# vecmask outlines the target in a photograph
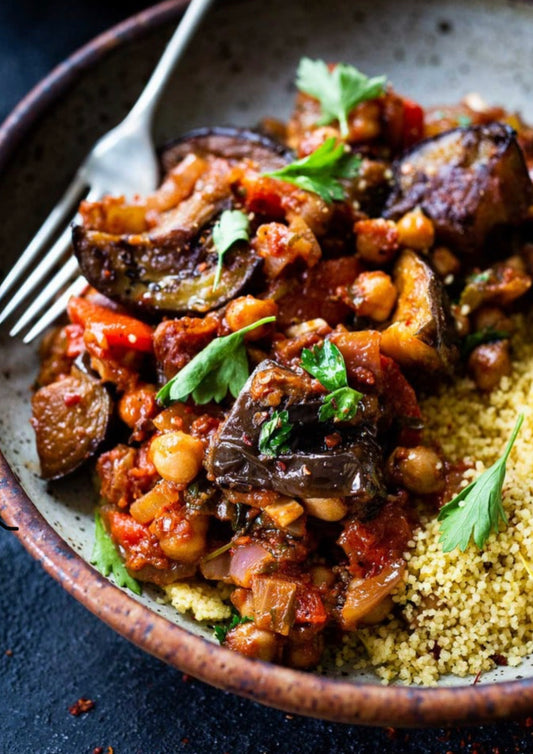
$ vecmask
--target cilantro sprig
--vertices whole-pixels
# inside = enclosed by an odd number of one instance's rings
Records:
[[[232,629],[241,624],[249,622],[253,622],[253,619],[247,616],[241,616],[236,613],[234,613],[229,623],[225,625],[215,625],[213,628],[215,637],[219,641],[220,645],[224,643],[228,632]]]
[[[472,537],[478,549],[482,549],[492,531],[499,531],[500,522],[507,526],[508,521],[502,502],[502,490],[506,472],[506,463],[525,416],[520,414],[502,456],[476,480],[471,483],[449,502],[440,509],[439,516],[442,548],[445,553],[457,548],[464,553]]]
[[[277,456],[281,454],[289,452],[290,448],[288,442],[293,426],[289,421],[289,416],[287,410],[278,411],[274,410],[269,420],[264,422],[261,427],[259,439],[259,449],[262,454],[272,456]]]
[[[90,561],[102,575],[107,577],[111,572],[118,587],[126,587],[136,594],[141,595],[142,589],[140,585],[134,578],[130,576],[110,536],[106,530],[102,521],[100,514],[96,511],[95,518],[95,539],[92,553]]]
[[[219,219],[214,226],[212,234],[213,242],[218,255],[217,267],[213,284],[213,291],[217,288],[219,284],[222,272],[223,258],[226,252],[238,241],[244,241],[248,242],[250,237],[250,228],[248,216],[243,212],[239,210],[225,210],[221,215]]]
[[[316,125],[326,125],[335,120],[339,121],[341,133],[345,138],[349,134],[348,117],[351,110],[357,105],[364,101],[376,98],[384,93],[387,80],[385,75],[369,78],[352,65],[339,63],[331,70],[323,60],[314,60],[304,57],[300,61],[297,73],[296,85],[299,90],[319,100],[322,114]]]
[[[363,396],[360,392],[351,388],[348,384],[346,366],[342,354],[336,345],[329,340],[325,340],[322,346],[316,346],[313,350],[303,349],[301,359],[303,368],[320,382],[330,393],[325,396],[319,410],[319,421],[323,422],[331,420],[336,421],[349,421],[355,416],[359,402]]]
[[[249,375],[249,370],[244,338],[245,334],[263,325],[275,321],[275,317],[270,315],[226,336],[216,338],[212,341],[158,391],[156,398],[164,406],[174,401],[184,401],[191,395],[196,404],[202,405],[212,400],[218,402],[222,401],[229,391],[236,399]]]
[[[263,174],[297,186],[302,189],[318,194],[325,201],[329,203],[335,200],[342,201],[346,196],[345,190],[340,181],[344,179],[351,179],[358,175],[361,163],[361,157],[347,152],[345,146],[337,141],[333,136],[323,142],[316,150],[306,157],[297,160],[275,171],[267,172]]]

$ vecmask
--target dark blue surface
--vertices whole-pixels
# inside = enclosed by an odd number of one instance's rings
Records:
[[[383,752],[500,754],[533,752],[533,719],[465,731],[451,730],[408,731],[378,730],[333,724],[287,715],[224,693],[184,676],[126,642],[79,605],[32,560],[13,535],[0,529],[0,754],[93,754],[95,750],[113,747],[114,754],[231,754],[352,752],[359,754]],[[118,2],[58,0],[21,1],[1,0],[0,5],[0,120],[38,80],[73,50],[110,25],[147,5],[136,0]],[[94,709],[75,718],[67,710],[81,696],[95,701]]]

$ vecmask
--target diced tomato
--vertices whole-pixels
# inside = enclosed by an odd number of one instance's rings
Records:
[[[407,420],[406,425],[402,429],[398,442],[403,445],[412,446],[419,444],[421,440],[421,430],[414,427],[409,427],[409,420],[421,420],[421,413],[415,391],[402,373],[397,363],[389,357],[381,355],[381,361],[383,377],[383,392],[396,417]]]
[[[93,303],[83,298],[73,297],[68,302],[67,309],[70,319],[74,324],[83,326],[85,332],[84,337],[94,340],[103,348],[124,347],[143,352],[151,352],[153,331],[150,326],[126,314],[118,313],[107,308]]]
[[[424,134],[424,112],[422,107],[413,100],[403,97],[403,147],[407,148],[413,145],[422,139]]]
[[[147,526],[137,522],[131,515],[117,511],[110,511],[107,515],[112,538],[127,551],[129,551],[139,545],[144,540],[152,538]]]
[[[328,617],[321,597],[317,588],[309,584],[298,584],[296,595],[295,612],[295,624],[322,624],[326,622]]]

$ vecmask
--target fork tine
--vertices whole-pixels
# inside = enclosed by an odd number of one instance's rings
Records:
[[[78,264],[75,257],[70,257],[66,263],[56,274],[42,290],[37,297],[25,311],[9,332],[10,336],[15,336],[50,304],[65,285],[71,280],[78,270]]]
[[[78,172],[59,202],[54,208],[8,274],[0,286],[0,301],[22,275],[22,274],[68,216],[88,184]]]
[[[67,303],[71,296],[81,295],[88,285],[85,277],[79,276],[68,288],[53,304],[45,313],[34,325],[24,337],[23,341],[26,345],[39,335],[59,316],[65,312]]]
[[[69,247],[71,242],[71,229],[69,225],[57,240],[50,250],[37,266],[26,279],[20,288],[10,300],[0,314],[0,323],[4,321],[16,308],[36,287],[40,285],[47,274],[51,269],[61,258],[65,254]]]

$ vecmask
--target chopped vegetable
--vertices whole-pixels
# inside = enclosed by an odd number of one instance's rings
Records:
[[[271,418],[262,424],[259,440],[259,451],[265,455],[274,456],[289,452],[290,448],[288,444],[288,440],[292,431],[293,427],[289,420],[287,409],[282,411],[274,411]]]
[[[345,421],[351,420],[356,414],[358,405],[363,394],[349,387],[347,379],[346,366],[342,354],[336,345],[327,339],[322,346],[317,346],[313,350],[303,349],[302,354],[302,365],[305,370],[317,379],[327,389],[332,392],[325,397],[319,411],[319,420],[323,422],[330,420]]]
[[[369,78],[352,65],[339,63],[331,70],[323,60],[312,60],[305,57],[300,60],[296,84],[299,90],[319,100],[322,111],[322,115],[318,122],[319,125],[326,125],[337,119],[340,125],[341,134],[345,137],[349,134],[348,119],[349,113],[355,106],[364,101],[376,98],[384,93],[386,82],[386,76]]]
[[[215,637],[220,642],[218,643],[223,644],[226,638],[227,633],[238,625],[249,622],[253,622],[253,619],[247,616],[241,616],[235,613],[232,617],[230,622],[226,625],[215,625],[213,628]]]
[[[116,312],[103,306],[97,305],[84,298],[73,297],[68,301],[67,310],[72,323],[82,325],[85,330],[85,337],[90,336],[102,347],[125,347],[144,352],[151,352],[153,331],[150,326],[128,315]]]
[[[217,266],[212,290],[216,289],[220,281],[224,254],[229,250],[232,245],[238,241],[249,241],[249,234],[250,232],[248,216],[240,210],[226,210],[221,215],[219,219],[213,228],[213,240],[218,256]]]
[[[168,382],[158,391],[157,400],[165,406],[174,401],[185,401],[190,395],[197,404],[204,404],[212,400],[219,402],[224,398],[229,390],[233,396],[237,397],[248,377],[248,364],[244,342],[244,334],[265,324],[275,321],[275,317],[271,315],[226,336],[216,338],[198,354]]]
[[[441,523],[441,541],[444,553],[457,548],[465,552],[472,536],[477,547],[481,550],[492,531],[498,531],[500,522],[506,525],[508,520],[502,505],[502,489],[506,471],[506,463],[525,416],[520,414],[504,452],[502,456],[476,480],[471,483],[441,509],[438,518]]]
[[[345,146],[337,142],[335,138],[331,137],[307,157],[297,160],[278,170],[262,174],[297,186],[303,189],[318,194],[325,202],[341,201],[345,198],[346,192],[340,181],[353,178],[358,174],[361,163],[361,157],[347,152]]]
[[[95,539],[90,562],[94,565],[103,576],[107,576],[112,573],[116,583],[120,587],[126,587],[136,594],[141,595],[142,589],[139,583],[129,575],[115,546],[102,521],[100,514],[97,512],[95,515]]]

